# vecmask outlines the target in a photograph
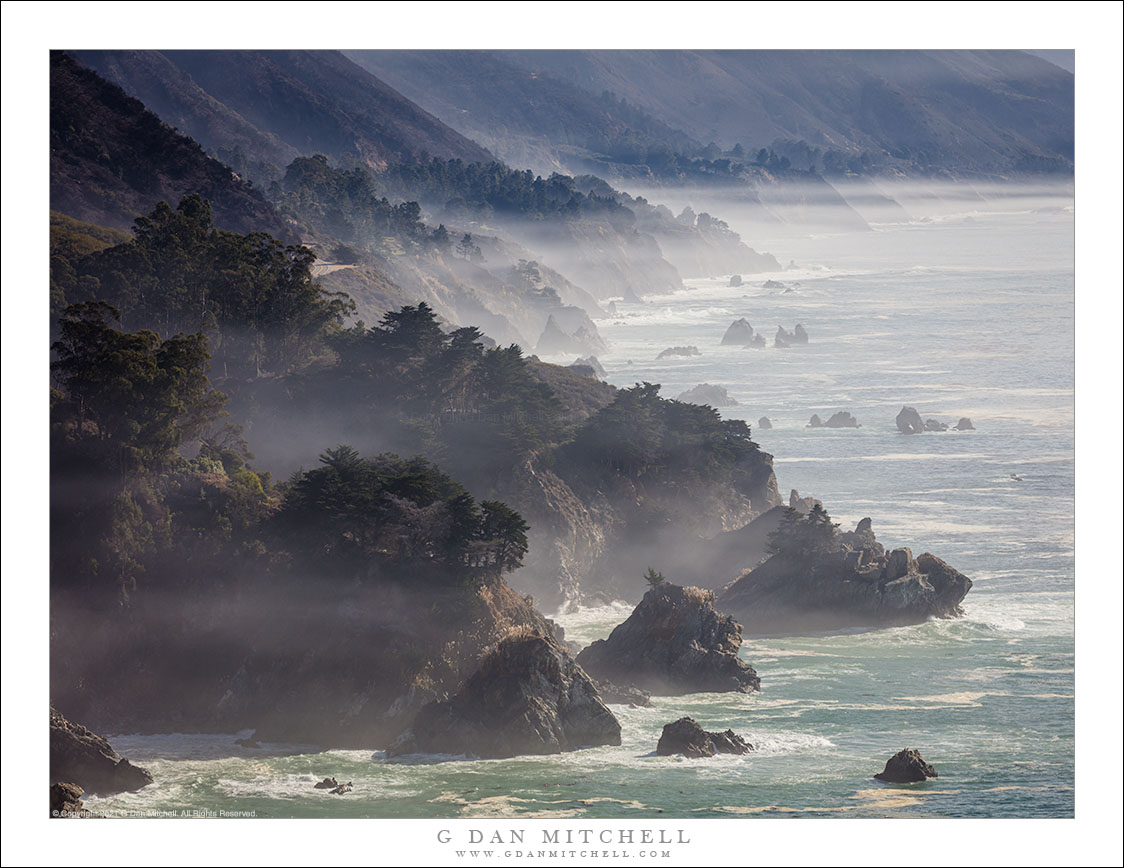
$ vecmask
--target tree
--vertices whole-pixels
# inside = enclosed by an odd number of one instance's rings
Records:
[[[465,233],[456,246],[456,254],[467,260],[475,262],[483,262],[483,256],[480,247],[474,243],[471,233]]]
[[[651,567],[649,567],[644,576],[645,579],[650,588],[658,588],[666,582],[666,577],[660,572],[658,572]]]

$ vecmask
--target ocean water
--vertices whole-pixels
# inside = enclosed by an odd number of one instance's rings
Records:
[[[380,750],[318,752],[296,745],[265,745],[262,751],[242,751],[229,735],[114,736],[114,747],[155,774],[156,783],[137,793],[86,801],[98,813],[251,811],[257,817],[713,817],[720,816],[919,817],[1069,817],[1074,812],[1074,281],[1072,208],[1020,211],[983,208],[930,221],[878,226],[870,233],[753,240],[797,268],[728,288],[727,277],[689,281],[689,290],[633,305],[618,303],[619,317],[598,324],[614,349],[602,359],[612,383],[659,382],[668,397],[703,382],[725,386],[740,403],[723,414],[750,421],[763,448],[774,455],[780,488],[817,496],[846,529],[868,515],[881,542],[943,557],[974,580],[963,618],[892,629],[803,637],[748,637],[740,653],[762,676],[760,695],[706,694],[653,700],[653,709],[614,708],[623,726],[623,745],[554,756],[480,762],[449,756],[389,762]],[[692,760],[654,756],[661,727],[687,714],[709,729],[735,729],[758,748],[748,756]],[[621,603],[558,614],[570,637],[584,643],[608,634],[632,609]],[[885,785],[871,778],[902,747],[917,747],[940,775],[925,784]],[[893,421],[903,404],[951,424],[968,415],[978,430],[902,436]],[[718,346],[726,326],[743,315],[770,339],[765,350]],[[783,350],[771,347],[775,327],[799,322],[811,333],[810,345]],[[838,409],[851,411],[863,426],[855,430],[806,429],[813,412],[825,419]],[[327,775],[354,782],[354,793],[337,797],[311,787]],[[700,357],[654,361],[661,348],[695,344]],[[768,277],[796,286],[789,292],[761,287]],[[755,420],[764,414],[775,427],[758,432]]]

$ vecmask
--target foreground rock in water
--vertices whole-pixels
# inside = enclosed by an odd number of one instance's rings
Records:
[[[707,405],[717,408],[723,407],[736,406],[739,402],[730,396],[724,387],[704,383],[698,385],[678,395],[676,400],[688,403]]]
[[[931,617],[956,617],[963,614],[960,604],[972,586],[971,580],[934,555],[926,553],[915,559],[907,547],[887,552],[875,539],[869,519],[863,519],[854,531],[836,534],[830,548],[814,553],[800,547],[776,553],[726,587],[717,600],[720,606],[737,617],[747,631],[757,634],[817,632],[844,628],[896,626],[919,623]],[[797,516],[789,527],[808,529],[815,512],[806,517]],[[778,533],[784,530],[785,521],[782,517]]]
[[[58,782],[50,786],[50,815],[53,819],[86,812],[81,797],[85,792],[80,786],[67,782]]]
[[[729,729],[721,733],[705,731],[696,721],[689,717],[684,717],[674,722],[665,725],[656,749],[657,754],[662,756],[681,755],[691,758],[710,757],[718,753],[741,755],[754,750],[753,746]]]
[[[918,751],[914,749],[903,749],[888,760],[883,771],[874,775],[875,779],[893,783],[907,783],[924,781],[929,778],[939,777],[937,771],[923,759]]]
[[[52,783],[63,781],[75,783],[85,791],[105,795],[138,790],[153,782],[152,776],[147,770],[133,765],[114,751],[107,741],[84,727],[68,720],[52,707],[50,711],[50,775]]]
[[[740,318],[732,323],[728,328],[721,341],[721,345],[736,345],[745,346],[752,345],[755,333],[753,328],[746,318]]]
[[[484,660],[458,693],[449,700],[431,703],[417,713],[412,729],[400,736],[387,752],[388,756],[412,753],[467,754],[489,759],[531,754],[554,754],[586,747],[620,744],[620,725],[599,696],[592,680],[557,642],[537,635],[519,635],[504,640]]]
[[[970,418],[966,417],[961,417],[955,427],[956,430],[964,431],[965,430],[975,430],[974,426]]]
[[[737,656],[742,639],[742,628],[733,618],[715,611],[713,591],[664,583],[649,590],[627,620],[615,628],[607,639],[594,642],[577,656],[578,663],[596,678],[623,684],[633,684],[656,695],[679,695],[702,692],[749,692],[760,689],[760,681],[755,670]]]

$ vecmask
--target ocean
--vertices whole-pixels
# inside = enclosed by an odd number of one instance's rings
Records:
[[[759,816],[870,817],[1072,817],[1074,810],[1074,226],[1071,198],[1042,209],[1004,202],[897,224],[875,224],[872,232],[751,238],[751,244],[796,267],[728,287],[729,276],[687,281],[687,290],[636,304],[617,303],[618,316],[598,323],[613,350],[600,359],[614,385],[656,381],[669,398],[701,382],[724,386],[739,403],[722,414],[749,421],[762,448],[773,455],[780,489],[818,497],[844,530],[869,516],[880,542],[938,555],[974,580],[961,618],[908,627],[804,637],[747,637],[740,653],[762,677],[762,693],[654,697],[652,708],[612,707],[621,721],[623,744],[554,756],[485,761],[448,757],[388,761],[381,750],[319,752],[297,745],[269,745],[252,752],[234,746],[235,735],[110,735],[115,749],[152,772],[156,782],[138,793],[87,799],[87,808],[107,815],[246,811],[258,817],[460,817],[693,818]],[[712,730],[734,729],[758,748],[747,756],[691,760],[653,755],[662,726],[685,714]],[[623,603],[556,614],[570,638],[585,643],[607,635],[632,609]],[[916,747],[940,775],[924,784],[886,785],[872,779],[893,752]],[[951,425],[970,416],[977,430],[901,435],[893,420],[904,404]],[[743,316],[770,340],[763,349],[719,346],[727,326]],[[854,413],[859,429],[809,429],[811,414],[826,418],[840,409]],[[772,334],[800,322],[811,335],[807,346],[773,348]],[[354,792],[338,797],[311,787],[328,775],[354,783]],[[694,344],[700,356],[655,361],[660,349]],[[757,430],[760,416],[770,417],[772,429]],[[770,278],[786,288],[764,288]]]

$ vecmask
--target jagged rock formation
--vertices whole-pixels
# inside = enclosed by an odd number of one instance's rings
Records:
[[[763,416],[758,420],[757,424],[758,430],[765,430],[772,429],[773,426],[770,420],[767,416]]]
[[[683,717],[677,721],[664,725],[655,753],[662,756],[681,755],[691,758],[711,757],[718,753],[741,755],[749,753],[755,748],[731,730],[723,732],[707,732],[691,717]]]
[[[779,326],[774,338],[774,345],[779,348],[786,348],[795,345],[803,345],[809,343],[809,336],[803,325],[797,324],[792,332],[788,332],[783,326]]]
[[[607,350],[607,346],[602,338],[588,326],[584,324],[571,333],[565,331],[554,314],[550,314],[536,346],[536,353],[549,355],[574,352],[581,353],[602,353]]]
[[[966,417],[961,417],[955,427],[956,430],[964,431],[969,430],[975,430],[974,426],[970,418]]]
[[[704,383],[696,386],[679,394],[676,399],[683,402],[720,407],[736,406],[739,402],[730,396],[724,387]]]
[[[656,695],[679,695],[698,692],[751,692],[760,688],[760,680],[753,668],[738,658],[737,653],[741,643],[741,626],[731,617],[715,610],[713,592],[693,587],[686,588],[666,582],[649,590],[627,620],[615,628],[607,639],[594,642],[577,656],[578,661],[593,677],[623,684],[633,684]]]
[[[84,790],[78,785],[67,782],[60,782],[50,785],[50,818],[65,818],[69,816],[84,813],[85,809],[81,796],[84,795]]]
[[[822,508],[823,505],[821,501],[810,496],[806,497],[800,497],[799,492],[795,489],[790,489],[789,507],[803,514],[810,512],[817,505]]]
[[[702,355],[696,346],[676,346],[666,348],[657,355],[657,360],[673,357],[688,357]]]
[[[807,344],[809,341],[809,337],[804,325],[797,323],[792,334],[792,342],[800,344]]]
[[[840,411],[835,413],[825,422],[821,422],[822,427],[833,428],[858,428],[862,426],[853,415],[847,411]],[[810,427],[818,427],[814,425]]]
[[[862,520],[854,531],[838,534],[830,550],[817,552],[782,551],[745,573],[725,589],[718,598],[719,606],[735,615],[748,630],[756,634],[779,633],[795,634],[853,627],[893,626],[919,623],[931,617],[956,617],[963,614],[960,604],[972,586],[971,580],[932,554],[926,553],[915,559],[907,547],[886,552],[874,536],[869,518]]]
[[[516,635],[501,642],[452,698],[427,705],[417,714],[412,729],[403,734],[387,751],[390,756],[412,753],[466,754],[486,758],[508,757],[527,754],[552,754],[591,746],[620,744],[620,725],[600,698],[592,680],[558,643],[541,636]]]
[[[153,782],[152,775],[146,770],[134,765],[114,751],[107,741],[84,727],[68,720],[52,707],[50,711],[50,775],[53,784],[61,781],[72,782],[86,791],[106,795],[137,790]]]
[[[914,749],[903,749],[888,760],[883,771],[873,776],[876,779],[892,783],[907,783],[918,782],[937,777],[938,773],[931,765],[924,761],[919,752]]]
[[[721,341],[721,345],[734,345],[747,346],[752,345],[754,339],[755,333],[753,328],[746,318],[740,318],[732,323],[728,328]]]

